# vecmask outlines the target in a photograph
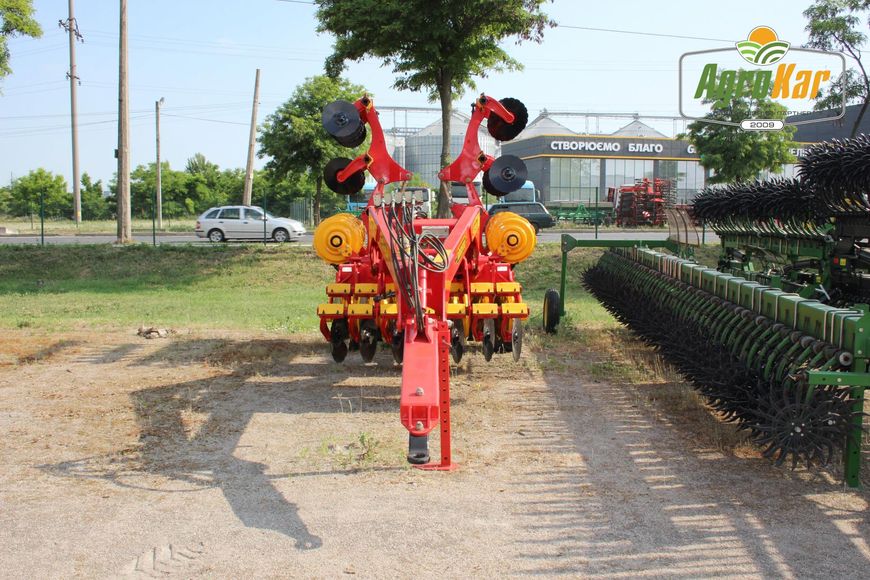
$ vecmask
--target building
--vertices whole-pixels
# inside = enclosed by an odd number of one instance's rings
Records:
[[[579,134],[558,123],[544,112],[533,121],[515,140],[502,144],[502,154],[516,155],[524,160],[529,172],[529,177],[540,190],[542,202],[550,205],[583,203],[587,205],[606,200],[607,188],[632,183],[641,178],[669,178],[675,180],[677,201],[681,203],[693,197],[695,193],[705,185],[705,169],[700,166],[698,157],[689,142],[668,137],[636,119],[612,134],[600,135]]]
[[[439,183],[438,174],[441,168],[440,162],[442,138],[442,124],[439,120],[410,135],[405,136],[403,144],[396,143],[394,155],[397,161],[432,187],[437,188]],[[455,111],[452,116],[450,128],[450,150],[451,156],[454,160],[461,153],[467,128],[470,117]],[[481,127],[478,133],[479,142],[484,152],[489,155],[496,156],[500,155],[498,143],[488,132],[485,127]]]
[[[608,188],[633,183],[639,179],[667,178],[675,181],[677,203],[687,203],[706,185],[708,173],[700,164],[698,156],[689,141],[668,137],[636,118],[611,134],[589,134],[572,131],[544,110],[515,140],[498,145],[483,126],[479,132],[479,141],[485,153],[495,156],[506,154],[516,155],[524,160],[528,169],[528,179],[534,182],[544,203],[550,205],[587,205],[606,200]],[[422,129],[404,132],[404,136],[390,136],[391,148],[397,161],[433,187],[437,187],[440,167],[441,124],[440,119]],[[798,143],[793,152],[797,157],[812,144],[836,138],[848,138],[861,105],[848,106],[844,119],[798,126],[794,139]],[[451,155],[455,158],[461,152],[469,117],[454,111],[451,127]],[[775,176],[794,177],[798,166],[789,163],[778,173],[763,173],[760,178]],[[814,112],[787,118],[791,122],[831,116],[830,112]],[[861,122],[859,133],[870,133],[870,110]]]

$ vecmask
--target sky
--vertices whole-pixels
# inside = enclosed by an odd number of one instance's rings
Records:
[[[161,157],[175,169],[183,169],[188,158],[199,152],[223,168],[245,167],[256,68],[262,69],[258,123],[282,104],[305,79],[322,73],[324,60],[331,52],[332,37],[316,32],[315,5],[295,0],[128,0],[129,72],[131,91],[131,158],[133,166],[155,161],[155,100],[166,99],[161,114]],[[768,25],[795,46],[806,42],[804,11],[810,0],[730,0],[726,11],[710,2],[618,0],[601,1],[557,0],[545,5],[544,11],[561,26],[547,30],[542,44],[505,41],[506,52],[524,64],[524,71],[498,73],[477,81],[477,91],[498,98],[515,97],[527,104],[531,120],[543,109],[595,113],[622,112],[678,116],[678,59],[683,52],[732,46],[760,24]],[[68,37],[57,22],[68,17],[68,0],[35,0],[36,16],[45,31],[41,39],[16,38],[9,42],[13,73],[0,82],[0,182],[19,177],[41,166],[70,180],[72,174],[69,83],[65,78],[69,67]],[[119,4],[118,0],[77,0],[76,17],[84,42],[77,45],[80,161],[81,170],[107,183],[117,169],[118,36]],[[437,107],[425,94],[393,90],[394,74],[375,59],[347,65],[346,77],[371,91],[379,108],[394,106]],[[437,111],[381,115],[384,126],[422,127],[438,119]],[[574,131],[588,129],[582,117],[557,118]],[[683,128],[670,122],[648,122],[670,136]],[[629,120],[604,119],[597,128],[609,133]],[[476,93],[472,90],[454,102],[460,111],[468,107]],[[693,39],[658,35],[697,37]]]

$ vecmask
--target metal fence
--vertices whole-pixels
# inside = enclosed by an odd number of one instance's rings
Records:
[[[285,217],[299,221],[303,223],[308,227],[313,226],[313,206],[311,198],[303,198],[292,201],[287,210],[280,213],[286,213]]]

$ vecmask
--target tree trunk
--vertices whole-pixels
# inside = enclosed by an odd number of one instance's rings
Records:
[[[452,79],[447,76],[442,76],[438,88],[441,103],[442,121],[442,145],[440,162],[442,168],[446,167],[451,161],[450,132],[452,113]],[[453,217],[450,208],[450,193],[451,185],[449,181],[441,181],[437,199],[438,201],[437,218],[444,218]]]
[[[316,187],[314,196],[313,201],[312,209],[314,225],[318,225],[321,221],[320,212],[320,205],[322,185],[322,178],[318,177],[316,180]]]
[[[862,120],[868,107],[868,103],[870,103],[870,94],[865,99],[863,104],[859,112],[855,122],[852,128],[850,137],[855,138],[859,128]]]

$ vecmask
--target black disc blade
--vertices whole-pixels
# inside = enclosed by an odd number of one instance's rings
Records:
[[[503,196],[520,188],[526,181],[528,173],[525,163],[518,157],[511,155],[503,155],[495,160],[488,170],[484,173],[483,182],[484,188],[490,193],[497,196]]]
[[[488,122],[488,129],[491,136],[500,141],[509,141],[515,138],[525,128],[528,121],[528,113],[524,104],[517,99],[511,98],[506,98],[499,101],[503,106],[515,116],[514,123],[508,123],[496,115],[490,115]]]
[[[345,158],[335,158],[328,163],[324,169],[324,180],[329,189],[339,194],[346,195],[351,195],[360,191],[363,187],[365,183],[365,172],[361,170],[351,175],[343,182],[338,181],[338,173],[348,166],[352,160]]]
[[[322,123],[327,132],[341,144],[347,147],[356,147],[364,141],[366,136],[366,129],[355,106],[348,101],[340,100],[331,103],[324,107],[322,114]]]

